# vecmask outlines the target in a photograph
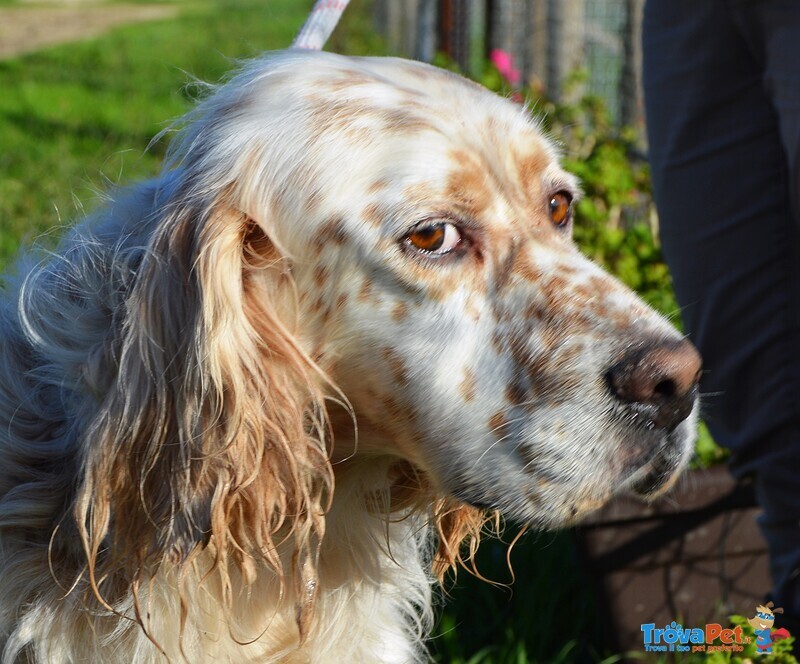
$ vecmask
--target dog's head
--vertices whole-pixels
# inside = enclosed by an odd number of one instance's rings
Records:
[[[475,505],[497,508],[516,518],[552,526],[570,521],[626,486],[650,494],[667,485],[689,455],[700,360],[692,346],[626,288],[580,254],[571,240],[573,204],[580,194],[575,178],[559,167],[557,151],[525,110],[453,74],[421,64],[393,59],[351,59],[325,54],[289,54],[247,71],[235,85],[236,107],[215,106],[219,146],[237,157],[228,163],[236,203],[292,265],[304,342],[352,403],[362,428],[360,453],[391,453],[408,460],[425,473],[439,490]]]
[[[211,537],[238,558],[270,550],[271,538],[291,523],[300,542],[323,533],[322,510],[334,476],[327,457],[390,457],[414,469],[434,492],[456,504],[497,509],[518,520],[548,526],[568,523],[625,487],[650,495],[667,486],[691,454],[699,360],[693,347],[629,290],[579,253],[571,239],[572,210],[580,191],[574,178],[559,167],[557,151],[524,109],[455,75],[415,62],[292,51],[253,63],[199,107],[177,144],[170,169],[149,192],[147,221],[122,209],[117,215],[125,225],[149,225],[117,346],[118,379],[113,386],[95,386],[109,404],[94,433],[110,442],[88,453],[89,476],[78,511],[97,550],[112,521],[125,524],[123,545],[141,543],[154,524],[163,524],[156,541],[140,560],[170,547],[180,553]],[[356,439],[350,417],[327,419],[331,396],[350,403],[361,435]]]

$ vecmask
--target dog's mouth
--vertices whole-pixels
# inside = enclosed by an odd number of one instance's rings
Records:
[[[544,529],[557,528],[576,523],[620,494],[629,493],[650,501],[669,490],[678,480],[691,455],[698,407],[695,388],[686,390],[688,407],[681,402],[674,404],[678,414],[664,422],[655,421],[643,411],[646,404],[625,403],[618,399],[592,402],[581,393],[576,396],[577,406],[572,403],[558,404],[560,410],[540,416],[521,409],[506,412],[501,436],[485,435],[468,448],[473,452],[436,457],[431,470],[437,489],[466,504],[482,510],[498,510],[511,520]],[[442,444],[432,444],[433,449],[449,449],[443,433]]]
[[[645,468],[644,474],[639,477],[631,484],[630,488],[632,492],[644,498],[654,498],[668,490],[676,481],[679,474],[677,465],[659,457],[650,466]]]
[[[656,448],[651,458],[632,473],[628,482],[628,489],[637,495],[648,500],[653,499],[669,490],[677,480],[689,455],[690,438],[681,427],[668,433],[660,446]]]
[[[690,455],[693,420],[689,419],[670,431],[637,427],[626,432],[627,441],[620,446],[625,449],[625,454],[618,452],[604,472],[585,477],[580,484],[575,484],[573,479],[564,479],[563,483],[553,477],[547,481],[548,488],[524,496],[513,492],[507,493],[497,484],[482,483],[478,485],[467,482],[459,483],[459,489],[453,492],[454,497],[474,507],[485,510],[499,510],[512,518],[534,523],[545,528],[560,527],[577,523],[588,514],[602,507],[618,494],[628,492],[650,501],[669,490],[677,481]]]

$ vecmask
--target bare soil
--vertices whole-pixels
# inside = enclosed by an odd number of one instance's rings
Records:
[[[98,36],[112,28],[123,24],[167,18],[177,15],[178,9],[175,5],[91,5],[74,2],[63,2],[58,5],[31,5],[0,8],[0,58],[5,58],[37,50],[46,46]]]

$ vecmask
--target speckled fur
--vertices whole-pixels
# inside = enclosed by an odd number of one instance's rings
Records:
[[[522,108],[448,72],[400,59],[350,58],[316,52],[285,52],[255,60],[190,114],[161,177],[124,193],[72,231],[54,254],[26,259],[9,282],[0,307],[0,622],[5,662],[407,662],[425,660],[424,639],[431,623],[433,578],[459,561],[461,543],[475,545],[486,507],[540,528],[569,524],[622,488],[656,473],[655,489],[669,484],[690,453],[694,415],[668,434],[632,417],[610,394],[604,372],[623,354],[650,340],[680,339],[668,323],[574,248],[569,229],[550,222],[548,203],[558,190],[578,195],[576,181],[558,165],[558,152]],[[417,223],[439,219],[458,225],[464,238],[461,252],[439,258],[413,250],[404,240]]]

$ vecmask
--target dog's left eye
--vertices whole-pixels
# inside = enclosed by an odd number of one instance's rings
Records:
[[[454,224],[447,222],[436,222],[434,223],[426,223],[418,226],[404,237],[404,243],[427,254],[442,255],[449,253],[456,249],[462,242],[462,234]]]
[[[567,192],[562,191],[553,195],[549,203],[549,212],[551,220],[557,227],[562,227],[570,222],[572,214],[572,196]]]

